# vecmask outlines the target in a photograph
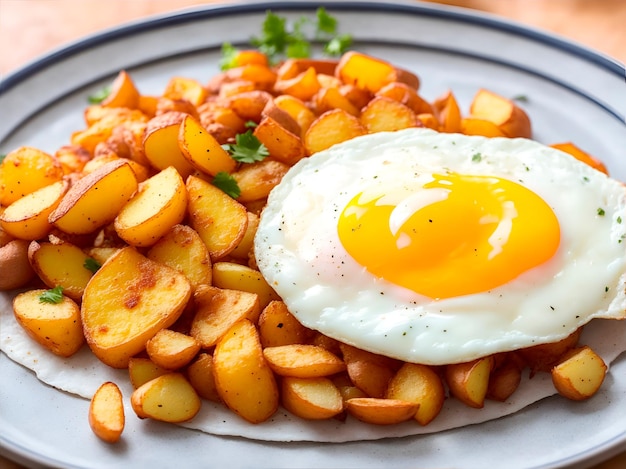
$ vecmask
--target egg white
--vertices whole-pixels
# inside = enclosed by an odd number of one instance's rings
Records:
[[[335,146],[301,161],[292,168],[270,195],[255,237],[255,256],[260,270],[297,318],[305,325],[343,342],[374,352],[412,362],[437,365],[467,361],[481,356],[560,340],[594,318],[626,318],[626,189],[623,185],[562,152],[527,139],[484,138],[440,133],[424,129],[409,129],[400,132],[371,134]],[[555,256],[546,263],[491,291],[434,301],[372,275],[346,252],[337,235],[338,216],[351,198],[375,184],[395,188],[415,184],[415,175],[447,172],[497,176],[520,183],[541,196],[555,212],[561,227],[561,244]]]

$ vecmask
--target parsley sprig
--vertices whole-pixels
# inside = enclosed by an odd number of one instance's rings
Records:
[[[234,199],[238,198],[241,193],[241,190],[233,176],[227,172],[223,171],[217,173],[214,177],[212,184]]]
[[[270,154],[266,146],[254,135],[251,129],[244,133],[235,135],[236,144],[225,144],[221,146],[226,150],[231,153],[231,156],[235,161],[243,163],[253,163],[262,160]]]
[[[94,273],[101,267],[101,264],[94,259],[92,258],[86,258],[83,264],[83,267],[88,270]]]
[[[44,291],[39,297],[39,301],[42,303],[57,304],[62,302],[63,298],[63,286],[57,286],[49,290]]]
[[[99,104],[103,101],[108,97],[112,90],[112,89],[111,85],[109,85],[104,87],[98,91],[87,97],[90,104]]]

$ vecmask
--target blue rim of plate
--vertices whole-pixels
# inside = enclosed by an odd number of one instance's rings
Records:
[[[512,34],[544,45],[579,58],[624,80],[626,85],[626,66],[617,61],[578,44],[543,31],[533,29],[511,21],[456,7],[426,4],[411,4],[356,1],[318,2],[290,0],[248,4],[212,4],[199,6],[188,10],[156,16],[125,25],[109,29],[77,41],[41,57],[10,74],[0,81],[0,97],[25,79],[39,73],[49,66],[74,55],[79,54],[109,41],[164,27],[177,25],[204,19],[264,12],[268,10],[293,11],[314,10],[321,6],[331,11],[354,11],[391,13],[458,21]],[[506,61],[491,59],[480,55],[423,45],[423,49],[451,52],[478,59],[494,62],[536,75],[570,90],[591,101],[620,121],[626,124],[625,118],[583,91],[555,79]],[[561,464],[573,464],[616,448],[625,441],[626,431],[595,447],[554,462]],[[12,447],[16,455],[44,464],[58,461],[46,458],[45,455],[33,455],[25,449],[13,444]],[[545,465],[537,466],[536,469],[554,467],[552,463]],[[396,42],[398,46],[416,47],[416,44],[400,44]],[[360,41],[366,43],[372,41]]]

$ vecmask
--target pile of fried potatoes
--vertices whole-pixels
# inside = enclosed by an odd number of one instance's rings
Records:
[[[563,341],[440,367],[402,362],[345,345],[301,325],[257,270],[252,250],[255,231],[269,192],[296,161],[336,144],[367,133],[417,127],[491,137],[531,137],[531,122],[516,102],[481,88],[464,116],[452,91],[430,103],[419,94],[419,77],[383,60],[350,50],[338,60],[289,59],[274,67],[258,50],[239,51],[236,66],[203,83],[184,77],[172,77],[161,96],[141,95],[128,73],[120,72],[107,99],[84,109],[85,128],[72,133],[70,143],[52,154],[25,146],[8,153],[0,165],[0,289],[6,291],[32,285],[31,289],[14,297],[14,316],[32,338],[59,356],[69,357],[86,344],[105,365],[128,369],[135,390],[130,399],[137,416],[178,423],[195,417],[204,399],[220,402],[251,423],[260,423],[271,417],[280,405],[303,419],[345,418],[347,414],[373,424],[392,424],[412,419],[425,426],[439,414],[447,394],[474,408],[482,407],[486,398],[504,401],[517,389],[524,368],[551,372],[556,390],[566,397],[579,400],[593,396],[605,377],[606,365],[592,349],[578,345],[580,330]],[[89,421],[94,432],[106,442],[118,441],[124,427],[123,399],[115,383],[105,383],[92,398]],[[250,129],[269,152],[269,157],[250,163],[236,162],[225,146]],[[241,191],[236,200],[212,183],[218,173],[228,173]],[[603,171],[602,164],[568,142],[558,147]],[[57,301],[40,301],[49,288],[63,291]]]

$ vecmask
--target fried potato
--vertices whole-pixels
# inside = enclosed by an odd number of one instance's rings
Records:
[[[247,212],[248,222],[245,234],[237,246],[230,254],[233,258],[240,259],[249,259],[251,253],[253,248],[254,239],[259,223],[260,219],[259,215],[249,211]]]
[[[219,341],[216,346],[213,357],[214,375],[219,396],[228,407],[244,419],[252,423],[260,423],[268,419],[276,412],[279,402],[279,393],[277,384],[273,374],[264,358],[257,331],[253,323],[245,319],[234,324]]]
[[[567,337],[557,342],[542,344],[522,349],[518,352],[520,356],[531,369],[533,373],[537,371],[550,371],[553,367],[567,351],[575,347],[579,340],[583,329],[579,328]]]
[[[439,121],[439,131],[450,133],[457,133],[461,131],[461,112],[456,98],[452,92],[450,90],[442,96],[436,99],[433,105],[437,113]]]
[[[380,425],[390,425],[397,424],[412,419],[419,408],[419,404],[395,399],[386,399],[366,397],[367,398],[354,398],[350,399],[345,402],[346,408],[349,414],[362,421],[368,423]]]
[[[516,137],[531,138],[532,132],[530,120],[527,114],[511,100],[490,91],[481,88],[474,97],[470,105],[470,116],[490,121],[497,125],[505,135],[512,138]]]
[[[182,333],[167,329],[161,329],[150,339],[146,342],[146,351],[150,359],[158,366],[171,370],[176,370],[185,366],[193,360],[200,350],[200,343],[192,337]]]
[[[496,124],[490,121],[484,119],[472,117],[461,118],[461,133],[468,135],[478,135],[491,138],[496,137],[507,137]]]
[[[335,74],[344,84],[351,84],[368,91],[374,93],[378,91],[384,86],[392,82],[403,82],[415,89],[419,88],[419,81],[418,77],[410,72],[395,67],[386,61],[355,51],[350,51],[343,54],[335,70]]]
[[[259,271],[246,266],[231,262],[217,262],[213,264],[213,271],[212,275],[213,281],[213,285],[220,288],[239,290],[258,294],[261,310],[267,306],[271,300],[279,300],[280,298],[267,282]]]
[[[194,168],[189,162],[181,150],[179,144],[179,136],[181,123],[185,118],[187,114],[182,112],[170,111],[156,116],[149,121],[145,131],[143,142],[145,155],[147,159],[153,167],[159,170],[165,169],[170,166],[174,166],[184,180],[194,171]]]
[[[344,344],[340,344],[340,348],[342,352],[344,361],[346,365],[348,374],[353,384],[366,393],[369,397],[378,398],[383,398],[385,394],[390,381],[394,376],[397,363],[395,360],[369,352]]]
[[[298,125],[300,129],[300,137],[303,138],[305,133],[316,118],[316,116],[310,108],[301,100],[293,96],[287,95],[281,95],[274,98],[274,104],[279,108],[288,113]]]
[[[423,125],[414,112],[407,106],[393,99],[381,96],[377,96],[368,103],[363,109],[360,116],[360,121],[370,133],[386,131],[394,131],[412,127],[420,127]]]
[[[208,91],[201,83],[194,79],[185,77],[176,76],[171,78],[168,82],[163,93],[163,97],[173,100],[183,100],[188,102],[195,107],[203,103],[208,95]]]
[[[445,368],[445,377],[451,394],[465,404],[471,407],[478,408],[483,407],[488,388],[490,374],[494,364],[494,358],[492,355],[468,362],[448,365]]]
[[[573,400],[584,400],[593,396],[601,386],[606,375],[608,367],[600,356],[588,346],[582,346],[568,351],[562,358],[558,364],[552,368],[551,373],[552,380],[556,389],[561,395]]]
[[[13,303],[14,315],[18,323],[22,326],[29,336],[56,355],[63,357],[69,357],[78,351],[85,342],[82,329],[80,309],[76,302],[65,296],[57,303],[39,301],[41,296],[47,291],[39,288],[21,293],[14,298]]]
[[[392,99],[405,105],[416,114],[424,114],[426,113],[433,114],[434,110],[431,104],[424,99],[417,93],[416,89],[402,82],[391,82],[380,89],[375,95],[385,97]]]
[[[138,388],[149,381],[160,376],[171,372],[171,370],[161,367],[148,358],[140,357],[131,357],[128,363],[129,379],[134,389]]]
[[[343,142],[367,133],[367,131],[356,117],[341,109],[336,109],[326,112],[320,116],[311,124],[304,137],[304,144],[309,155],[313,154],[328,148],[335,144]]]
[[[160,421],[178,423],[190,420],[198,413],[201,407],[201,401],[195,390],[183,375],[179,373],[169,373],[160,376],[144,384],[134,391],[131,397],[131,405],[137,416],[141,418],[149,418]]]
[[[113,221],[121,209],[137,190],[138,184],[135,174],[128,163],[122,160],[116,160],[104,165],[76,182],[66,193],[58,206],[49,216],[49,221],[59,229],[70,234],[84,234],[91,233]],[[89,213],[89,217],[84,216]]]
[[[206,285],[200,285],[194,294],[194,300],[196,311],[191,324],[190,335],[204,348],[214,347],[221,337],[237,322],[242,319],[248,319],[255,324],[260,314],[259,298],[257,294],[243,291],[219,288]]]
[[[513,360],[505,359],[504,363],[498,366],[491,372],[486,397],[489,399],[504,402],[516,391],[521,381],[522,373],[522,369],[518,363]]]
[[[321,85],[318,80],[316,71],[314,67],[309,67],[309,68],[301,72],[293,78],[285,79],[278,79],[274,85],[275,92],[292,96],[304,101],[308,101],[321,89]]]
[[[190,383],[194,388],[200,397],[215,402],[221,402],[217,389],[213,373],[213,357],[207,353],[200,353],[197,357],[187,368],[187,376]]]
[[[25,240],[16,240],[9,240],[6,244],[0,244],[0,290],[10,290],[23,287],[37,275],[31,265],[28,258],[28,254],[29,242]]]
[[[85,338],[93,353],[106,364],[115,368],[126,368],[130,358],[144,349],[147,341],[159,331],[172,325],[182,313],[191,295],[191,287],[184,275],[173,269],[148,259],[131,247],[126,247],[117,252],[96,272],[85,289],[81,311]]]
[[[268,150],[271,157],[290,166],[296,163],[306,155],[306,150],[301,140],[299,127],[295,133],[291,131],[270,116],[264,116],[254,130],[254,134],[259,140]]]
[[[91,398],[88,416],[89,424],[94,434],[102,440],[108,443],[116,443],[120,439],[125,426],[125,417],[122,394],[118,386],[112,382],[104,382],[97,390]]]
[[[190,115],[186,115],[181,122],[178,138],[179,147],[183,155],[194,168],[207,174],[214,175],[223,171],[230,173],[236,168],[236,163],[225,149],[220,144],[216,138],[204,128],[199,121]]]
[[[228,106],[241,118],[245,121],[249,121],[260,122],[263,111],[268,102],[273,99],[272,95],[266,91],[258,90],[254,90],[236,94],[228,99]]]
[[[293,344],[304,344],[311,331],[301,324],[288,310],[284,302],[276,300],[273,300],[264,308],[258,320],[258,328],[261,342],[264,348],[269,347],[274,347]]]
[[[235,171],[232,175],[241,191],[237,200],[242,203],[246,203],[266,198],[274,187],[279,184],[282,179],[289,169],[289,165],[287,163],[271,159],[265,159],[265,160],[242,166],[239,170]]]
[[[130,75],[126,71],[122,70],[118,74],[111,86],[111,90],[107,97],[99,104],[103,107],[117,107],[135,109],[138,107],[140,95]]]
[[[284,377],[281,381],[281,404],[291,413],[305,419],[314,420],[328,419],[338,414],[343,411],[343,400],[339,391],[330,379],[322,377],[310,378]]]
[[[390,399],[398,399],[419,404],[419,407],[415,415],[415,419],[421,425],[426,425],[432,421],[440,412],[443,406],[445,398],[445,391],[443,383],[438,374],[431,368],[425,365],[409,363],[404,363],[398,371],[390,381],[386,393],[386,397]]]
[[[264,356],[271,369],[277,374],[283,376],[288,376],[300,378],[312,378],[328,376],[345,370],[346,366],[342,360],[327,350],[323,348],[312,345],[296,344],[291,344],[272,347],[267,347],[263,349]]]
[[[338,87],[322,87],[315,95],[312,100],[314,104],[314,107],[318,114],[320,114],[333,109],[341,109],[357,117],[360,115],[360,109],[356,106],[345,96],[341,93]]]
[[[199,235],[207,247],[212,261],[219,259],[227,255],[239,244],[246,232],[248,220],[245,207],[211,184],[195,176],[190,176],[187,180],[186,185],[189,197],[188,206],[189,221],[191,226]]]

